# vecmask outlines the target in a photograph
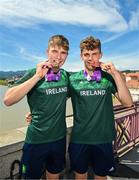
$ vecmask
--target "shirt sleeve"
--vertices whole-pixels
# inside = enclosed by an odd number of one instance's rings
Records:
[[[68,91],[67,99],[68,98],[72,97],[71,96],[70,89],[70,83],[69,79],[70,77],[70,73],[66,71],[68,82],[68,87],[67,85]]]
[[[13,84],[13,86],[15,86],[19,85],[23,83],[29,79],[35,74],[36,70],[37,69],[31,69],[29,70],[25,73],[23,77],[22,77]]]
[[[110,78],[111,88],[112,94],[114,94],[118,91],[117,88],[116,84],[112,76],[110,74]]]
[[[108,73],[103,71],[102,74],[103,72],[103,77],[105,77],[109,82],[110,90],[112,94],[114,94],[118,91],[117,88],[116,84],[112,76]]]

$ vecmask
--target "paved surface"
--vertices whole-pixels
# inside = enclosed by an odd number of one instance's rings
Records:
[[[116,163],[117,169],[115,173],[111,174],[108,178],[108,180],[124,180],[129,179],[134,180],[132,179],[137,179],[139,180],[139,145],[130,151],[125,155],[120,158],[119,157],[119,162]],[[15,140],[11,141],[11,137],[12,136],[8,136],[8,139],[6,133],[0,138],[0,146],[5,146],[5,145],[13,143],[16,139],[16,142],[23,140],[23,137],[25,133],[25,129],[17,129],[16,135],[15,136],[15,131],[13,132],[14,136],[14,139]],[[74,177],[73,173],[69,171],[69,165],[68,163],[68,167],[64,175],[61,179],[69,180],[70,179],[74,179]],[[93,179],[92,173],[93,174],[91,170],[90,169],[88,179]],[[14,178],[17,179],[19,178]],[[9,134],[11,135],[11,133]],[[4,138],[5,137],[7,138]]]
[[[124,180],[131,179],[131,180],[135,179],[139,179],[139,145],[137,146],[133,149],[130,151],[125,155],[118,159],[118,161],[116,163],[116,172],[112,174],[111,173],[108,177],[108,180]],[[68,170],[67,171],[62,179],[74,179],[74,177],[73,173]],[[88,179],[93,179],[92,173],[93,175],[91,168],[89,171]]]
[[[117,168],[116,172],[111,176],[116,177],[120,177],[134,179],[139,179],[139,145],[137,146],[126,154],[120,158],[119,159],[119,163],[117,163]]]

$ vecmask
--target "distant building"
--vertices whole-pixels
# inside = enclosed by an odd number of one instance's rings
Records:
[[[133,100],[134,101],[138,101],[139,99],[139,72],[134,72],[136,73],[126,73],[128,74],[124,73],[123,73],[125,77],[127,86],[129,89],[131,93]]]
[[[7,82],[8,86],[10,86],[14,84],[15,82],[21,78],[21,76],[13,76],[12,78],[8,79],[7,78]]]

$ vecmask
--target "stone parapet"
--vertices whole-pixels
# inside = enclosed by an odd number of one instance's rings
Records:
[[[12,164],[16,161],[19,162],[21,158],[22,153],[22,149],[24,141],[27,128],[28,127],[21,127],[23,128],[19,128],[11,130],[5,132],[0,134],[0,179],[5,179],[10,178],[10,173]],[[67,142],[69,142],[69,140],[71,129],[73,124],[73,120],[72,117],[68,117],[67,119],[66,117],[67,127]],[[19,171],[19,165],[17,164],[15,164],[15,167],[13,171],[13,175],[16,175]]]

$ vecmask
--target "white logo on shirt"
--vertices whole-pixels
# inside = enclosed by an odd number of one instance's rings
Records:
[[[84,91],[80,91],[80,96],[90,96],[99,95],[104,96],[106,92],[106,90],[82,90]]]
[[[60,87],[62,88],[58,88],[46,89],[46,95],[55,94],[63,93],[67,92],[67,87]]]

